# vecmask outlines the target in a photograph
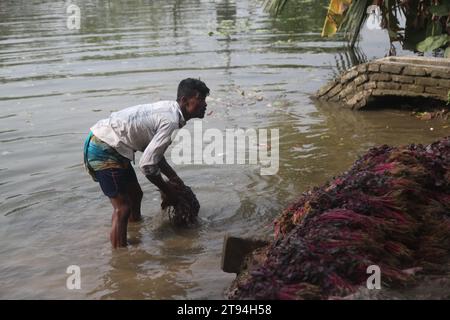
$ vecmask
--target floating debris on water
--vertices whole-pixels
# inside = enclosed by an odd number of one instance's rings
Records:
[[[423,112],[415,111],[411,113],[411,115],[421,120],[427,121],[433,119],[439,119],[448,120],[450,114],[448,109],[441,109],[441,110],[433,111],[428,112],[428,111]]]

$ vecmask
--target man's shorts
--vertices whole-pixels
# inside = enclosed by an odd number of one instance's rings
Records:
[[[115,197],[119,194],[126,194],[128,187],[131,183],[138,183],[137,177],[129,159],[128,159],[120,154],[113,148],[95,136],[94,136],[91,131],[85,141],[84,148],[84,163],[86,168],[94,181],[99,182],[102,190],[105,195],[111,198]]]

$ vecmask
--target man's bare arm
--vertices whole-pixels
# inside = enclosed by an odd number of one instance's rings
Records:
[[[178,202],[178,194],[176,190],[170,184],[166,183],[160,174],[156,174],[158,175],[146,175],[146,177],[150,182],[156,186],[169,198],[169,203],[174,204]]]
[[[167,194],[169,194],[173,191],[171,187],[166,183],[160,174],[156,174],[158,175],[146,175],[146,177],[150,182],[156,186],[163,192]]]
[[[158,164],[159,167],[161,171],[170,181],[175,182],[179,184],[184,184],[184,182],[182,180],[176,173],[173,169],[168,163],[165,158],[166,157],[162,157],[161,161]]]

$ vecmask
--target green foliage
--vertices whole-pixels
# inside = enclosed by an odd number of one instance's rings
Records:
[[[383,17],[382,22],[382,27],[388,31],[390,42],[399,41],[405,49],[416,50],[422,52],[429,52],[441,48],[445,49],[444,56],[450,59],[450,0],[381,0],[380,4]],[[347,34],[353,46],[360,32],[362,26],[367,15],[367,9],[374,1],[362,0],[353,0],[349,8],[346,12],[339,30]],[[279,14],[289,1],[306,2],[306,0],[266,0],[265,5],[272,14]],[[406,25],[403,27],[400,22],[400,15],[406,16]]]
[[[288,1],[289,0],[266,0],[264,4],[265,9],[272,13],[272,14],[277,15],[282,11],[285,5]]]
[[[450,46],[448,47],[447,47],[444,53],[444,57],[449,58],[450,58]]]
[[[430,36],[428,37],[424,40],[417,44],[417,50],[421,52],[433,51],[441,47],[446,45],[450,40],[450,36],[446,34],[440,34],[442,35],[434,36]]]
[[[358,1],[354,1],[351,5],[346,14],[341,26],[341,30],[345,32],[350,40],[352,47],[356,41],[358,35],[362,25],[366,17],[367,6],[370,4],[368,0],[360,0]]]
[[[437,16],[442,17],[448,16],[450,11],[450,1],[446,0],[448,1],[443,0],[445,1],[441,1],[441,4],[433,5],[429,8],[430,13],[431,13]]]

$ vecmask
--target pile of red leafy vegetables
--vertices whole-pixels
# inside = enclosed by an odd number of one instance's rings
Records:
[[[191,188],[183,184],[183,185],[176,184],[171,182],[166,182],[171,184],[177,191],[179,197],[179,201],[174,205],[171,204],[167,201],[168,197],[163,193],[161,193],[162,203],[160,207],[168,213],[169,219],[172,224],[177,227],[188,227],[196,225],[197,221],[198,214],[200,209],[200,205],[196,197]]]
[[[413,144],[401,147],[380,146],[371,149],[356,161],[350,170],[322,186],[303,193],[299,199],[285,210],[275,221],[275,237],[259,258],[238,276],[229,291],[229,299],[329,299],[344,297],[353,293],[368,281],[367,267],[371,265],[380,266],[382,286],[394,288],[402,288],[413,284],[417,276],[406,271],[413,268],[425,274],[439,274],[448,261],[450,250],[450,136],[426,146]]]

